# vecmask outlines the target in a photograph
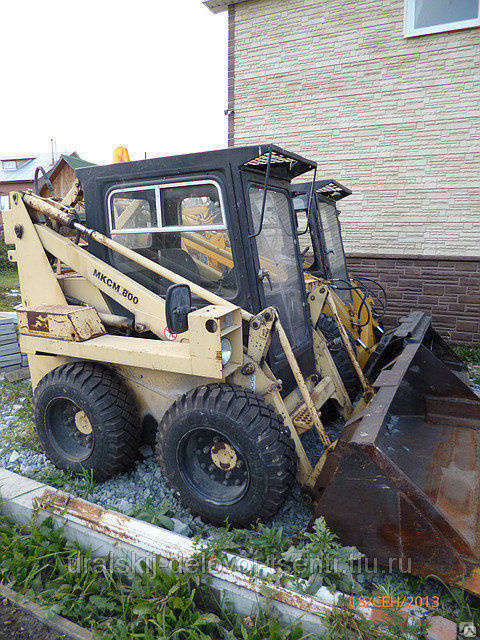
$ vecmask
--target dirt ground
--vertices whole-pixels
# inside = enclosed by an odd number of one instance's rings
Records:
[[[6,600],[0,599],[0,640],[65,640],[66,636],[58,634],[49,630],[47,626],[38,621],[33,617],[27,614],[22,610],[9,604]]]

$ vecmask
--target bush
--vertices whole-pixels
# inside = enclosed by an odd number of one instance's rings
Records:
[[[12,246],[5,245],[3,229],[0,232],[0,271],[11,270],[15,268],[15,264],[10,262],[8,258],[8,253],[7,255],[8,250],[12,248]]]

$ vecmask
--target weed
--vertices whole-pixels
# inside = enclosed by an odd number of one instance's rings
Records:
[[[406,628],[404,619],[396,610],[388,609],[382,610],[382,621],[375,623],[367,620],[353,613],[345,602],[326,618],[326,626],[328,631],[324,640],[400,640],[418,638],[423,638],[425,633],[425,625],[421,621],[415,625],[411,625]]]
[[[380,598],[387,597],[388,600],[408,595],[409,591],[409,583],[403,579],[395,577],[392,574],[384,577],[383,584],[379,585],[374,583],[372,587],[371,594],[374,597],[379,596]]]
[[[248,529],[234,529],[227,524],[225,527],[209,528],[200,531],[196,539],[197,544],[207,532],[211,534],[208,547],[201,552],[207,555],[216,557],[219,561],[226,562],[226,557],[228,553],[244,556],[270,566],[278,566],[281,560],[281,555],[289,548],[289,539],[284,536],[282,527],[270,526],[258,524]]]
[[[166,499],[159,508],[155,508],[150,497],[145,500],[144,504],[137,505],[129,511],[127,515],[150,523],[172,531],[174,530],[174,523],[172,519],[173,514],[173,510]]]
[[[93,490],[95,485],[93,475],[93,471],[85,469],[78,475],[49,466],[47,466],[35,472],[32,477],[36,480],[53,488],[67,491],[80,497],[86,499]]]
[[[296,570],[296,574],[307,581],[307,592],[314,594],[323,583],[334,590],[339,590],[349,593],[359,593],[363,588],[355,581],[353,569],[355,561],[363,557],[355,547],[344,547],[339,544],[337,536],[328,529],[324,520],[321,516],[315,522],[313,531],[303,533],[307,541],[298,548],[292,547],[283,555],[284,560],[288,557],[295,562],[301,560],[301,571]]]
[[[276,569],[277,579],[288,580],[293,576],[296,580],[298,588],[313,595],[324,585],[334,591],[338,589],[350,593],[358,593],[363,589],[354,577],[353,568],[355,561],[362,557],[354,547],[343,547],[338,543],[337,536],[329,531],[323,518],[318,518],[312,532],[301,531],[294,539],[285,537],[282,527],[269,527],[259,524],[248,530],[232,529],[228,527],[217,529],[216,538],[199,552],[209,557],[214,556],[221,562],[228,564],[227,553],[242,555]]]
[[[93,469],[88,470],[82,467],[81,473],[77,476],[75,481],[77,486],[79,489],[79,495],[85,498],[92,492],[95,486],[94,474]]]
[[[4,403],[8,403],[17,404],[21,397],[31,402],[30,403],[30,408],[33,395],[32,386],[30,382],[24,381],[9,382],[4,380],[0,382],[0,400]]]
[[[439,597],[440,607],[436,609],[436,613],[450,619],[454,620],[456,623],[461,622],[473,622],[478,627],[480,627],[480,599],[467,592],[464,587],[455,587],[448,585],[436,576],[432,575],[425,577],[416,577],[415,579],[418,584],[422,586],[427,581],[434,579],[441,588],[441,596]]]
[[[480,365],[470,365],[469,370],[470,368],[470,376],[472,380],[475,384],[480,384]]]
[[[36,431],[33,424],[29,422],[18,421],[14,419],[8,423],[10,424],[2,431],[2,447],[5,451],[22,450],[32,450],[38,453],[41,452],[41,448]]]

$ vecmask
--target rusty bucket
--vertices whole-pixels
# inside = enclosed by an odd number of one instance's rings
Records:
[[[329,454],[315,487],[316,507],[312,522],[319,516],[324,516],[328,526],[337,534],[343,544],[356,546],[370,561],[423,576],[435,575],[450,584],[462,585],[474,593],[480,594],[480,525],[479,521],[480,471],[480,400],[449,366],[422,343],[406,344],[401,354],[380,373],[374,385],[376,394],[370,405],[346,424],[334,451]]]

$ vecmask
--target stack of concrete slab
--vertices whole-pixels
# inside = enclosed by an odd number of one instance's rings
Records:
[[[5,373],[15,371],[28,366],[28,360],[26,355],[21,353],[19,344],[18,335],[17,318],[15,312],[2,312],[0,315],[0,373]]]

